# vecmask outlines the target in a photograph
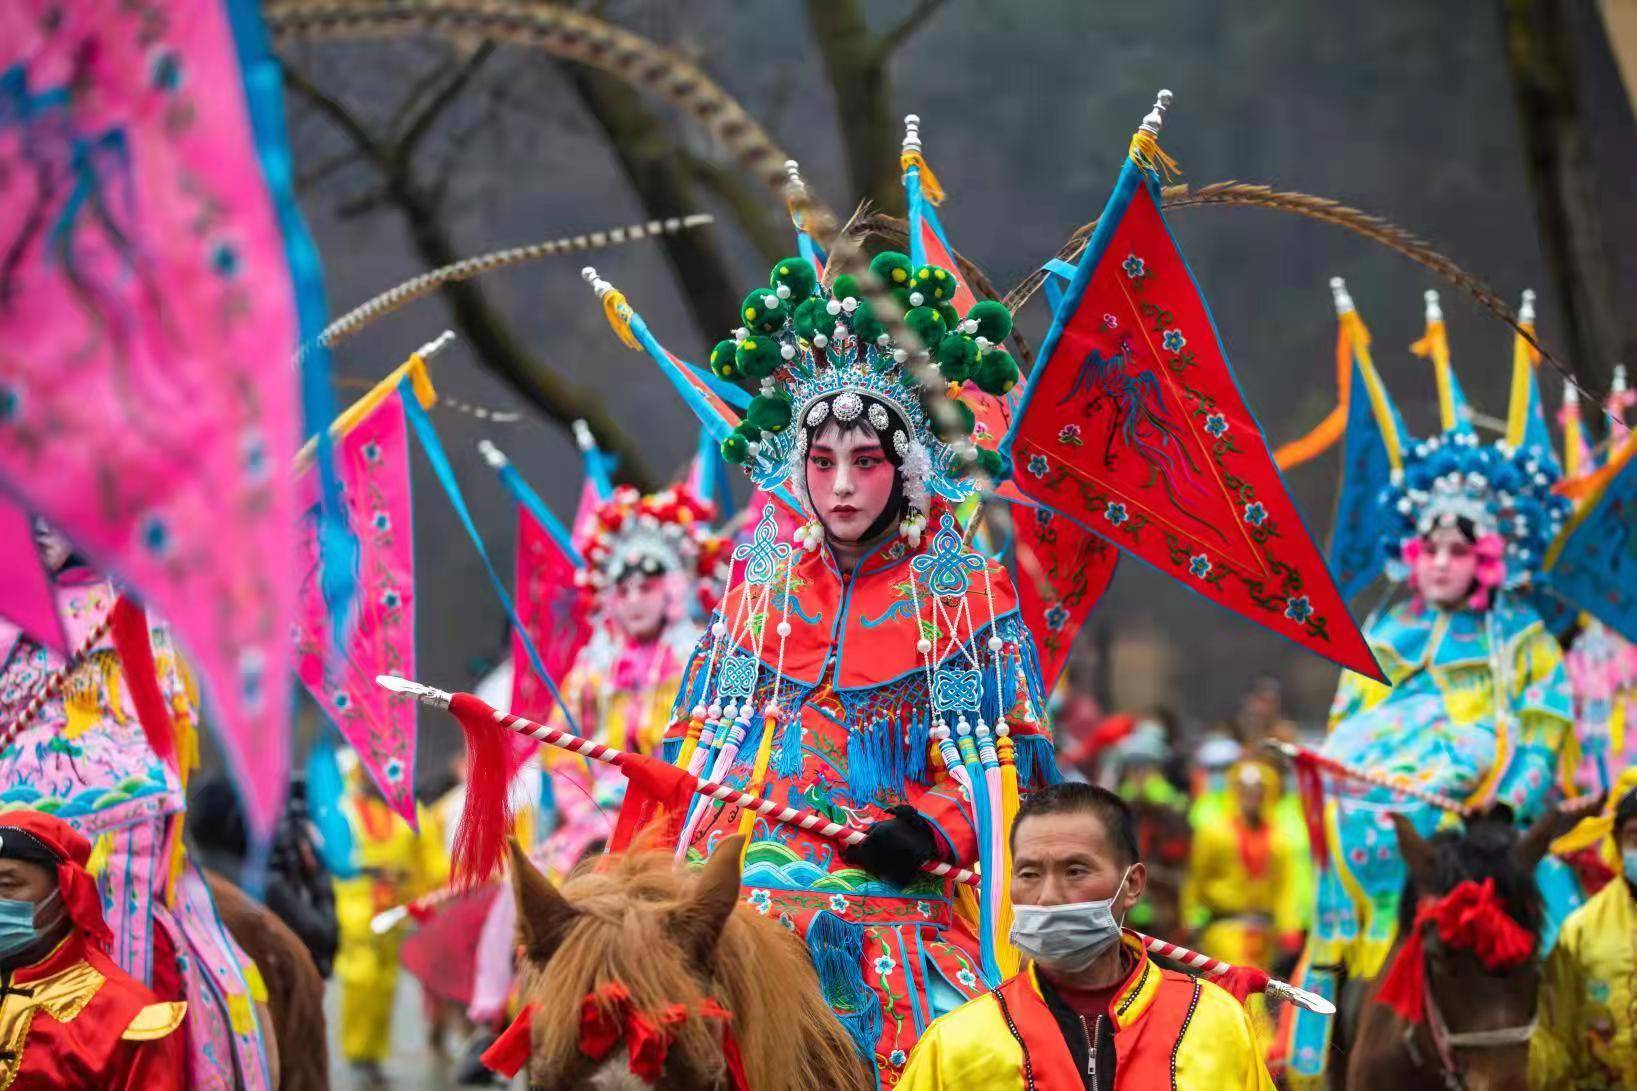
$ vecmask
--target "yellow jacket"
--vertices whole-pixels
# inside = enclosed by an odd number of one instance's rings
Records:
[[[441,887],[449,877],[449,864],[435,811],[418,807],[419,832],[414,831],[384,801],[354,793],[344,798],[342,808],[354,836],[354,861],[360,872],[355,878],[335,880],[337,923],[344,936],[369,937],[373,915]]]
[[[1157,1086],[1186,1091],[1272,1091],[1273,1085],[1262,1061],[1244,1008],[1215,984],[1157,967],[1137,946],[1137,964],[1113,1003],[1114,1091],[1140,1091]],[[1086,1086],[1031,965],[995,990],[975,998],[931,1024],[910,1055],[897,1091],[1022,1091],[1026,1086],[1024,1041],[1033,1088],[1055,1090]],[[1106,1072],[1097,1085],[1106,1088]]]
[[[1184,918],[1191,927],[1202,928],[1215,918],[1255,915],[1268,917],[1276,933],[1287,933],[1301,930],[1301,917],[1295,855],[1300,850],[1290,844],[1282,827],[1268,816],[1268,863],[1261,876],[1252,876],[1246,866],[1240,843],[1244,833],[1238,814],[1231,813],[1216,821],[1194,830],[1188,872],[1181,893]]]
[[[1618,876],[1567,918],[1547,962],[1542,983],[1537,1030],[1531,1042],[1529,1069],[1531,1086],[1556,1089],[1637,1088],[1637,1042],[1634,1038],[1634,1006],[1637,1002],[1637,908],[1626,882]]]

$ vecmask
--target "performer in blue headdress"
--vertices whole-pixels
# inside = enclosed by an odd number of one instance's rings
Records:
[[[1452,370],[1437,294],[1428,291],[1427,335],[1416,349],[1431,358],[1437,375],[1443,433],[1417,443],[1408,439],[1365,352],[1355,352],[1354,389],[1369,408],[1352,415],[1341,511],[1370,506],[1358,490],[1375,490],[1375,518],[1358,521],[1375,532],[1380,568],[1410,593],[1379,614],[1368,627],[1369,643],[1392,686],[1344,673],[1333,707],[1325,755],[1354,767],[1385,774],[1476,809],[1503,803],[1520,824],[1537,816],[1558,786],[1569,792],[1577,760],[1569,685],[1560,647],[1535,607],[1535,579],[1549,545],[1567,518],[1570,503],[1551,491],[1560,476],[1529,379],[1522,387],[1538,426],[1525,414],[1512,414],[1521,426],[1497,444],[1481,443]],[[1379,971],[1396,937],[1400,895],[1407,875],[1389,814],[1405,814],[1424,836],[1454,817],[1397,791],[1331,781],[1323,821],[1329,851],[1319,876],[1312,929],[1297,983],[1334,999],[1346,979],[1368,979]],[[1297,1011],[1287,1028],[1286,1057],[1291,1086],[1317,1086],[1324,1076],[1332,1023]],[[1338,308],[1349,314],[1353,305],[1338,285]],[[1375,464],[1386,474],[1385,482],[1359,470]],[[1348,547],[1338,527],[1337,556]]]

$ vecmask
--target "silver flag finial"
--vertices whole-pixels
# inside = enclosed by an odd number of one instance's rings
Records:
[[[1430,323],[1443,321],[1444,317],[1441,308],[1439,293],[1435,290],[1429,289],[1424,292],[1425,310],[1425,320]]]
[[[1337,276],[1332,276],[1329,283],[1333,296],[1335,308],[1338,315],[1354,312],[1355,306],[1346,286],[1344,278]]]
[[[1151,110],[1143,119],[1139,128],[1156,136],[1160,133],[1164,120],[1164,116],[1174,98],[1171,90],[1163,89],[1158,92],[1154,106]]]

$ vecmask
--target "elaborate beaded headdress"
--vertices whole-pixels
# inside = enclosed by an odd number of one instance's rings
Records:
[[[648,496],[627,485],[619,487],[593,511],[581,549],[588,566],[577,574],[578,583],[596,596],[632,573],[652,575],[680,574],[693,581],[701,609],[710,610],[720,596],[725,570],[726,542],[711,530],[714,506],[696,497],[688,487],[679,485]]]
[[[1498,584],[1511,589],[1530,582],[1541,566],[1548,548],[1568,518],[1573,504],[1553,491],[1562,476],[1541,418],[1538,428],[1490,444],[1483,444],[1470,423],[1470,413],[1446,358],[1433,351],[1434,362],[1440,369],[1441,401],[1448,406],[1443,434],[1414,443],[1404,454],[1402,465],[1383,491],[1382,502],[1392,514],[1382,542],[1389,575],[1402,580],[1408,574],[1400,554],[1404,543],[1424,536],[1441,526],[1453,526],[1464,520],[1479,540],[1489,538],[1503,547],[1504,574]],[[1435,291],[1426,293],[1429,325],[1442,337],[1442,316]],[[1533,320],[1533,293],[1526,294],[1521,314],[1524,323]]]
[[[931,264],[914,267],[907,255],[891,251],[878,254],[869,265],[902,323],[919,339],[928,355],[916,357],[895,342],[852,276],[841,276],[826,290],[808,259],[791,257],[774,265],[767,286],[751,292],[740,307],[744,325],[712,349],[709,366],[719,378],[760,382],[743,422],[722,443],[723,458],[742,466],[759,487],[770,489],[791,483],[805,502],[804,475],[800,470],[808,432],[832,419],[849,424],[862,415],[901,459],[908,501],[924,520],[932,496],[958,501],[970,492],[975,469],[1000,477],[1003,464],[998,455],[973,443],[974,412],[962,399],[963,384],[969,381],[988,394],[1003,395],[1017,382],[1019,371],[1010,354],[998,346],[1013,328],[1010,312],[1000,302],[979,301],[962,317],[950,303],[958,283],[950,271]],[[929,391],[912,369],[920,365],[946,387]]]

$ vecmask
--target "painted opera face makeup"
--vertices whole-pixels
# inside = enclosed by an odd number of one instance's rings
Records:
[[[851,543],[859,541],[887,508],[898,479],[894,465],[886,456],[882,439],[869,426],[843,431],[832,421],[814,435],[809,445],[806,464],[807,488],[815,513],[832,540]]]
[[[640,642],[650,641],[658,637],[666,622],[671,598],[671,581],[665,573],[652,574],[637,569],[620,579],[609,592],[609,611],[617,627],[629,639]]]
[[[1457,609],[1471,594],[1477,574],[1480,559],[1475,546],[1459,528],[1452,526],[1437,526],[1420,540],[1420,548],[1412,562],[1415,587],[1431,605],[1446,609]]]

